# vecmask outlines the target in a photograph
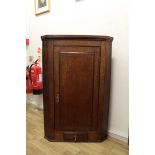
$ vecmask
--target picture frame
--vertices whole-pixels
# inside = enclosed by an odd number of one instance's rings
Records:
[[[50,10],[50,0],[35,0],[35,15],[38,15],[43,13],[51,11]]]

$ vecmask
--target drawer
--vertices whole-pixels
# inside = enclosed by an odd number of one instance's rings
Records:
[[[64,132],[63,139],[66,141],[70,141],[74,142],[72,141],[77,142],[81,142],[88,141],[88,134],[87,133],[83,133],[71,132]]]

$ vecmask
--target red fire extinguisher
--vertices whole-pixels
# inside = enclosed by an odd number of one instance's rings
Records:
[[[38,58],[30,67],[30,72],[29,70],[30,75],[30,79],[32,86],[33,94],[35,95],[42,94],[43,87],[42,80],[42,71],[38,61]]]

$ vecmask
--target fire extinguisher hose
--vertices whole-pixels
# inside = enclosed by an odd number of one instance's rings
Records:
[[[31,85],[32,85],[32,77],[31,73],[32,67],[34,64],[31,64],[29,72]]]

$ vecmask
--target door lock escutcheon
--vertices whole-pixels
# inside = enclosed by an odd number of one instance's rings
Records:
[[[56,103],[59,104],[59,99],[60,101],[59,97],[59,94],[57,94],[56,97]]]

